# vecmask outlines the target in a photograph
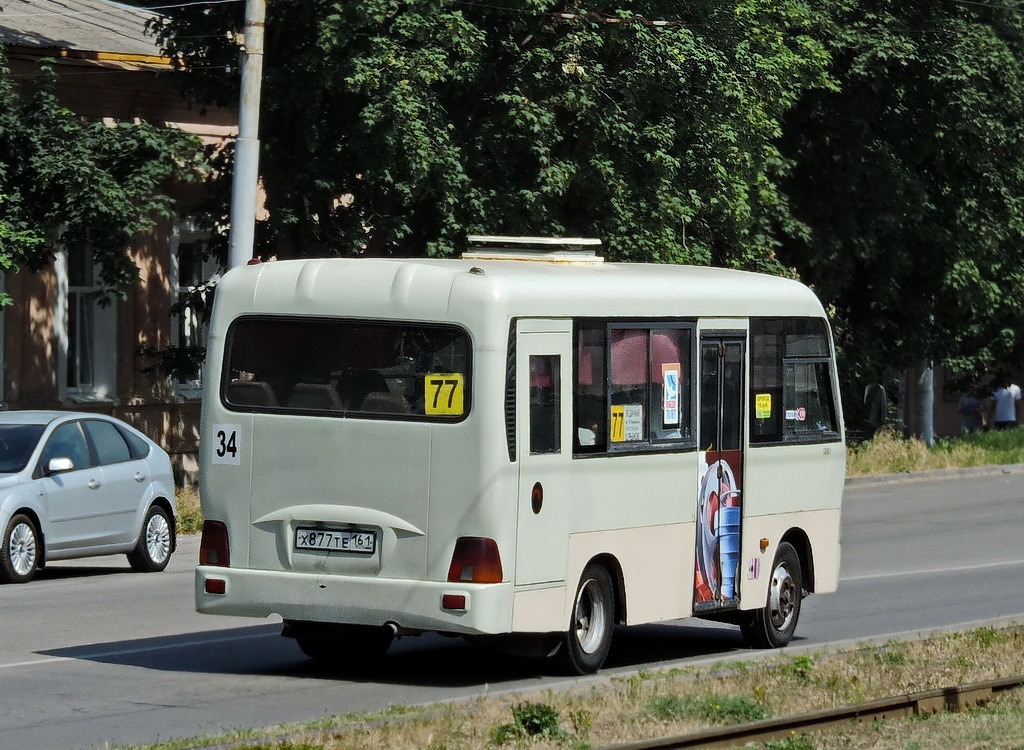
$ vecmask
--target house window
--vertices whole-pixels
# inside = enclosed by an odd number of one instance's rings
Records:
[[[207,232],[197,230],[191,220],[182,220],[174,227],[171,243],[172,302],[171,341],[181,355],[182,368],[174,373],[173,380],[181,396],[198,397],[201,383],[201,362],[205,354],[209,318],[215,286],[219,278],[220,267],[216,258],[208,257],[204,251],[204,241],[208,236]]]
[[[58,251],[56,258],[57,301],[54,319],[57,343],[58,388],[60,399],[78,402],[111,401],[115,394],[117,337],[116,301],[103,306],[99,304],[98,270],[90,248],[82,243]]]
[[[85,247],[79,247],[68,253],[67,322],[68,332],[66,386],[69,390],[92,390],[95,383],[95,324],[96,296],[99,290],[96,284],[92,257]]]

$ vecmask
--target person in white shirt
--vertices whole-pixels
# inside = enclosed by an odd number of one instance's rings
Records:
[[[1008,378],[1004,376],[995,381],[998,386],[993,393],[990,410],[991,414],[990,422],[998,430],[1014,428],[1018,425],[1018,420],[1021,397],[1021,389],[1016,385],[1011,383]]]

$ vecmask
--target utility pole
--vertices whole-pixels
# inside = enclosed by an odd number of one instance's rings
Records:
[[[926,361],[921,364],[917,372],[916,389],[917,421],[917,434],[929,448],[934,444],[934,428],[933,424],[934,406],[934,390],[933,369],[931,361]]]
[[[261,82],[262,76],[266,0],[246,0],[245,23],[242,44],[243,59],[242,63],[238,129],[238,136],[236,141],[230,218],[228,269],[244,265],[253,257],[256,207],[259,170],[259,141],[258,136]]]

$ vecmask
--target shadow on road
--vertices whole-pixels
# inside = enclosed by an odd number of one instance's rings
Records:
[[[383,660],[368,669],[327,669],[306,658],[292,640],[280,637],[280,624],[263,624],[251,627],[120,641],[38,652],[42,655],[185,673],[264,676],[446,688],[457,688],[488,685],[492,687],[535,680],[558,672],[554,662],[505,654],[484,645],[470,644],[459,638],[445,638],[434,634],[398,639]],[[605,672],[656,666],[694,657],[723,656],[745,649],[736,627],[692,620],[617,629]]]
[[[33,580],[37,581],[54,580],[60,580],[111,575],[130,574],[134,572],[126,561],[122,567],[102,566],[95,566],[50,564],[36,573]]]

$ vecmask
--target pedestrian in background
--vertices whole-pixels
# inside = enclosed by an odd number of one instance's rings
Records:
[[[888,411],[888,400],[885,387],[880,383],[872,383],[867,385],[864,392],[865,418],[865,439],[871,439],[878,430],[886,423]]]
[[[959,400],[958,412],[961,416],[962,426],[962,431],[967,434],[982,430],[985,426],[984,402],[981,390],[975,386],[968,391],[962,394]]]
[[[1021,395],[1021,391],[1019,387],[1011,382],[1007,375],[999,375],[994,382],[997,387],[993,393],[989,408],[990,423],[998,430],[1015,428],[1019,422],[1019,414]]]

